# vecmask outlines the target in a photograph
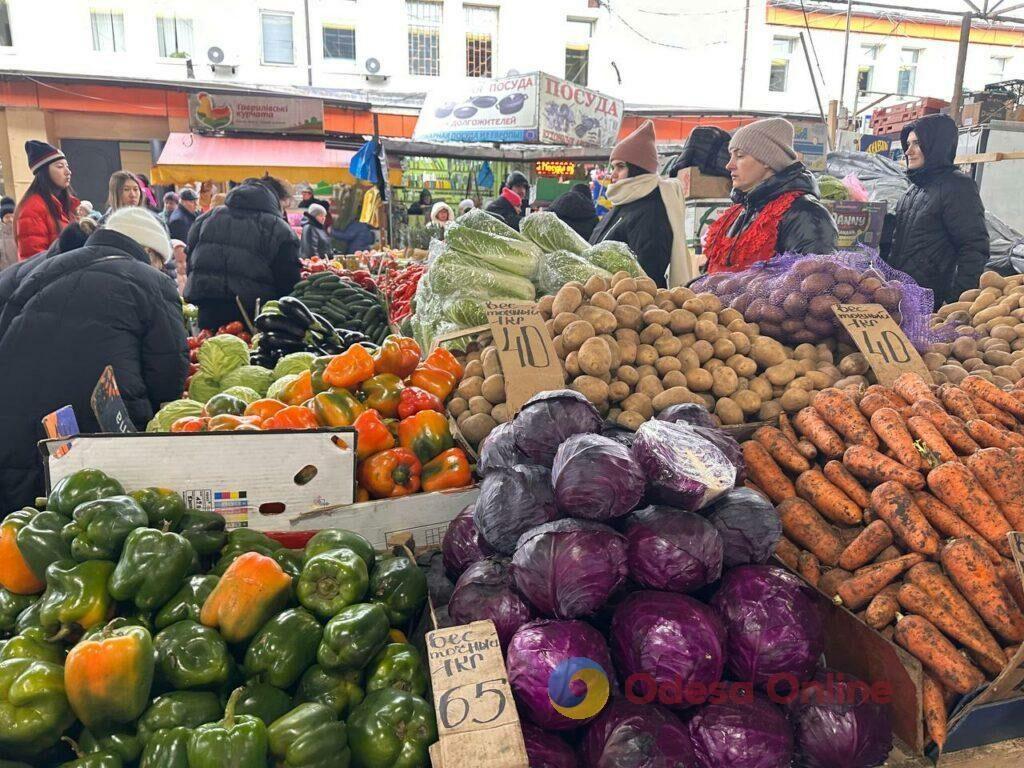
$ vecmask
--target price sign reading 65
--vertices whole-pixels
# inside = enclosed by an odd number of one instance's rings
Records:
[[[438,699],[438,714],[442,725],[445,730],[455,729],[467,722],[479,725],[484,725],[498,720],[504,712],[508,702],[506,694],[507,678],[497,678],[463,685],[446,690]]]
[[[534,303],[508,300],[487,302],[485,306],[488,322],[494,338],[505,382],[506,403],[514,415],[529,398],[540,392],[558,389],[564,386],[564,373],[548,330]]]

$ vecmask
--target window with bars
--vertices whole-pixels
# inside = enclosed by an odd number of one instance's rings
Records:
[[[160,56],[166,58],[170,57],[177,58],[187,58],[193,52],[193,20],[181,18],[175,16],[169,17],[157,16],[158,47]]]
[[[91,10],[90,14],[93,50],[100,52],[125,52],[124,15],[122,11],[102,10]]]
[[[498,12],[497,7],[470,6],[464,7],[466,20],[466,76],[489,78],[493,76],[494,64],[494,49],[497,38]]]
[[[0,47],[9,47],[13,45],[8,4],[7,0],[0,0]]]
[[[588,83],[589,55],[590,41],[593,31],[593,22],[588,20],[567,19],[567,42],[565,50],[565,79],[585,87]]]
[[[323,55],[325,59],[354,61],[356,56],[355,29],[350,26],[326,24],[322,28],[323,46]]]
[[[262,12],[261,17],[262,43],[262,61],[266,64],[275,64],[290,65],[294,64],[293,18],[291,14]]]
[[[407,0],[409,74],[413,75],[440,76],[440,30],[442,18],[442,3],[431,0]]]

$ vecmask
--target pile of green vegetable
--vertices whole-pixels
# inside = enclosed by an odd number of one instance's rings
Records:
[[[391,332],[386,309],[378,295],[364,289],[353,282],[328,271],[311,274],[296,285],[292,293],[310,310],[328,321],[335,328],[362,333],[372,342],[378,344]]]

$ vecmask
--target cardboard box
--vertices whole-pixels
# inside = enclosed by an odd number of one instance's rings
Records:
[[[961,122],[963,126],[976,126],[995,120],[1005,119],[1008,112],[1016,106],[1012,97],[991,94],[986,97],[978,96],[974,102],[964,105],[961,114]]]
[[[689,199],[718,199],[729,198],[732,187],[731,179],[726,177],[710,176],[703,174],[698,168],[693,167],[683,169],[677,173],[676,177],[682,184],[685,196]]]
[[[800,160],[812,171],[824,172],[826,167],[826,156],[828,149],[827,128],[825,124],[819,121],[815,122],[808,122],[794,121],[795,132],[794,141],[794,147]]]
[[[834,216],[838,231],[838,239],[837,244],[839,248],[847,248],[857,245],[863,245],[874,248],[879,248],[887,205],[883,202],[837,201],[826,200],[822,202]]]

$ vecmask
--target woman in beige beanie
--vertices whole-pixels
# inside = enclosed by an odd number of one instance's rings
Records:
[[[815,179],[800,161],[793,147],[794,127],[783,118],[769,118],[752,123],[737,130],[729,143],[730,161],[727,166],[733,181],[732,199],[735,204],[724,212],[708,229],[704,244],[709,273],[742,270],[781,253],[821,254],[835,252],[837,237],[836,225],[831,215],[818,200],[819,192]]]

